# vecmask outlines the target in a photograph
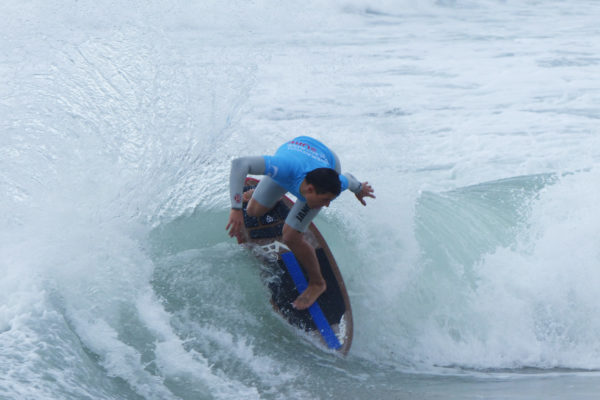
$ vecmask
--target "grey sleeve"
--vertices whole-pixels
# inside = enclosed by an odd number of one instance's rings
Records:
[[[231,164],[230,181],[230,189],[231,207],[235,209],[242,209],[242,201],[243,189],[246,176],[249,174],[261,175],[265,173],[265,159],[261,156],[253,156],[249,157],[243,157],[234,159]]]
[[[362,183],[357,180],[351,173],[346,172],[346,173],[341,174],[348,180],[348,189],[354,193],[359,193],[362,189]]]

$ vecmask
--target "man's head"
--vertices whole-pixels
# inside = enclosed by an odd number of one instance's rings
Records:
[[[307,174],[305,179],[307,186],[306,194],[305,192],[304,195],[310,208],[318,208],[329,205],[329,203],[339,195],[341,191],[341,183],[339,179],[339,174],[334,170],[330,168],[318,168],[311,171]]]

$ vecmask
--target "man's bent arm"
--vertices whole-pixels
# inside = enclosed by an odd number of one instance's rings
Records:
[[[265,159],[261,156],[252,156],[250,157],[243,157],[234,159],[231,164],[230,181],[230,187],[231,205],[232,209],[241,209],[242,205],[243,189],[246,176],[249,174],[261,175],[265,173]]]

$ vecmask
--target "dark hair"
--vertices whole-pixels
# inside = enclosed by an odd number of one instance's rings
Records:
[[[306,182],[314,186],[317,194],[331,193],[337,196],[341,193],[341,183],[339,178],[339,174],[333,169],[329,168],[318,168],[309,172],[306,176]]]

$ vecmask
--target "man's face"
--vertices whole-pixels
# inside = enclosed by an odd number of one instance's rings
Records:
[[[318,194],[313,190],[305,194],[306,203],[311,209],[316,209],[329,206],[331,201],[332,201],[337,197],[335,194],[331,193]]]

